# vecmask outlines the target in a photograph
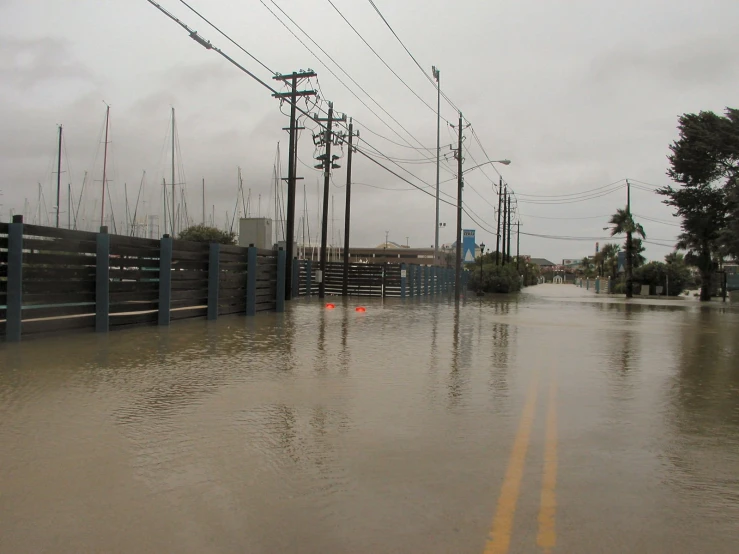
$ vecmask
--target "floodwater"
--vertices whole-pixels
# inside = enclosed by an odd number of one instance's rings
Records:
[[[736,553],[739,545],[739,312],[728,306],[703,307],[691,300],[627,302],[602,298],[570,285],[547,285],[530,288],[517,297],[471,298],[457,310],[448,301],[352,300],[329,311],[316,300],[295,301],[287,314],[174,323],[170,329],[140,328],[103,335],[78,334],[0,346],[0,552],[265,553],[626,553]],[[367,313],[354,312],[361,302]]]

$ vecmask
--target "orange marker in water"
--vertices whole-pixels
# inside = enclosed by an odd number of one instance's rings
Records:
[[[335,305],[331,303],[327,303],[329,304],[326,304],[326,308],[329,309],[334,309],[335,307]]]
[[[356,312],[364,313],[366,312],[366,308],[361,306],[357,307],[355,309]]]

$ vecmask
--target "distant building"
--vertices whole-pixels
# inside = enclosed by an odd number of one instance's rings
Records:
[[[546,259],[540,258],[531,258],[531,263],[536,265],[542,269],[550,269],[556,266],[556,264]]]
[[[562,266],[565,268],[575,269],[579,269],[582,265],[582,259],[563,259],[562,262]]]

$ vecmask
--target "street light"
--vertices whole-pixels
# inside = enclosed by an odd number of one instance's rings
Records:
[[[481,242],[480,247],[480,279],[477,294],[477,296],[483,296],[484,294],[482,283],[483,281],[483,259],[485,251],[485,244]]]
[[[494,163],[499,163],[505,165],[509,165],[511,164],[511,160],[507,159],[502,159],[504,160],[490,160],[464,170],[463,173],[464,174],[470,171],[480,167],[486,165]]]

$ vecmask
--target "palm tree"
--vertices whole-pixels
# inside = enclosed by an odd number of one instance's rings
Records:
[[[616,213],[611,216],[608,224],[612,225],[611,232],[611,236],[626,233],[626,298],[633,298],[633,288],[634,246],[632,236],[635,233],[645,240],[646,235],[642,225],[634,222],[632,215],[628,209],[618,209]]]

